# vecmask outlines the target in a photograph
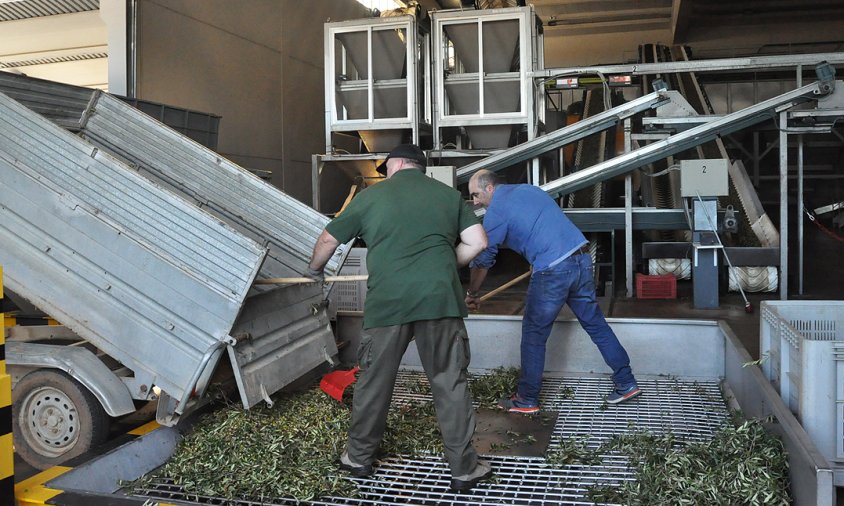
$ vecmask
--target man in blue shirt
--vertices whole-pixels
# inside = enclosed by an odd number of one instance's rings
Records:
[[[539,411],[538,401],[545,361],[546,344],[553,324],[564,304],[568,304],[601,353],[611,370],[614,387],[607,397],[607,402],[613,404],[633,398],[641,393],[632,373],[627,353],[606,321],[596,299],[591,257],[588,252],[588,240],[565,215],[552,198],[536,186],[524,184],[514,185],[498,184],[495,174],[487,170],[480,170],[473,175],[468,186],[473,202],[486,208],[483,225],[488,237],[488,247],[470,263],[471,277],[465,301],[471,310],[479,307],[479,291],[490,267],[494,264],[499,245],[504,244],[526,258],[533,268],[523,318],[521,348],[521,374],[517,391],[513,396],[499,400],[499,406],[512,412],[535,413]]]

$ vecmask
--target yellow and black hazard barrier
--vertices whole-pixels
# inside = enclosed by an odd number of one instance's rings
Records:
[[[11,377],[6,373],[5,350],[5,332],[2,315],[0,313],[0,504],[14,504],[14,452],[12,436],[12,418]],[[2,266],[0,266],[0,299],[3,298]]]
[[[0,312],[0,506],[14,505],[23,506],[43,506],[49,504],[73,506],[89,506],[112,505],[116,499],[121,504],[143,506],[147,505],[174,506],[167,503],[155,502],[143,498],[133,497],[118,497],[108,494],[76,493],[47,487],[47,482],[73,469],[72,463],[62,466],[55,466],[19,482],[16,487],[14,477],[14,453],[12,429],[12,413],[11,378],[6,372],[5,349],[5,324],[9,323],[9,318]],[[152,421],[130,431],[122,438],[117,438],[124,441],[141,436],[159,427],[156,421]],[[2,268],[0,265],[0,301],[3,297]],[[50,319],[41,319],[40,324],[56,324]],[[24,323],[13,319],[12,323]]]
[[[17,506],[43,506],[47,505],[64,506],[111,506],[118,504],[125,506],[176,506],[172,504],[149,499],[144,497],[119,495],[99,492],[73,491],[66,491],[47,484],[52,480],[72,471],[75,463],[84,463],[83,458],[72,459],[64,465],[51,467],[37,474],[18,483],[16,487]],[[140,437],[160,427],[156,421],[151,421],[120,436],[100,450],[104,453],[115,447],[119,446],[119,442],[127,442],[135,438]],[[5,502],[0,502],[0,506],[5,506]],[[95,457],[89,454],[88,458]]]

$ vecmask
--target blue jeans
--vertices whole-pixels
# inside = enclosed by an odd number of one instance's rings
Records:
[[[574,254],[553,267],[532,274],[528,290],[522,328],[521,355],[521,375],[517,393],[527,401],[534,403],[538,401],[545,361],[546,345],[553,324],[564,304],[568,304],[584,329],[598,348],[604,360],[613,371],[612,378],[617,388],[625,388],[635,383],[627,353],[608,324],[597,302],[590,254]]]

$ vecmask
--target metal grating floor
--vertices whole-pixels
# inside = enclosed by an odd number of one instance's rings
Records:
[[[310,503],[316,505],[377,505],[400,504],[431,505],[478,505],[499,504],[533,506],[580,505],[594,504],[586,497],[591,486],[616,486],[626,480],[635,480],[624,455],[605,454],[598,465],[550,465],[542,458],[488,456],[497,479],[480,485],[469,493],[455,494],[449,490],[450,475],[446,464],[437,456],[422,458],[394,458],[382,461],[371,478],[348,478],[359,486],[359,498],[325,497]],[[603,401],[612,386],[608,376],[588,377],[550,377],[545,379],[540,401],[544,410],[558,411],[558,417],[548,448],[559,447],[563,442],[574,439],[593,450],[615,435],[644,430],[658,435],[671,431],[680,441],[698,441],[710,439],[729,418],[717,381],[696,382],[667,378],[646,379],[639,382],[643,392],[637,399],[610,407]],[[263,501],[230,501],[187,494],[170,480],[163,480],[143,491],[142,497],[168,501],[245,506],[261,504],[292,505],[298,502],[283,499],[270,503]],[[427,380],[422,372],[401,371],[392,402],[401,403],[431,399],[425,392]]]

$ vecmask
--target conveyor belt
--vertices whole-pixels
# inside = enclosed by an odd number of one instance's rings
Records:
[[[834,89],[834,80],[816,82],[785,93],[720,118],[684,131],[668,138],[651,144],[542,185],[541,188],[552,196],[568,194],[594,184],[626,173],[653,162],[695,147],[706,142],[756,124],[772,117],[776,112],[826,95]]]

